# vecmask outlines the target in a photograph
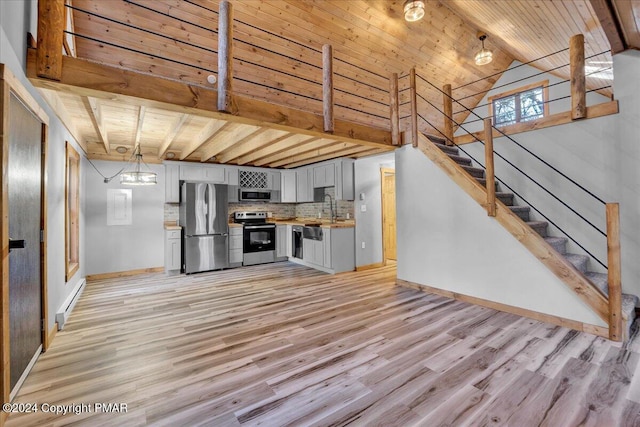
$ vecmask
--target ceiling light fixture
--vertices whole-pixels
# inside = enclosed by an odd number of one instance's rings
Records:
[[[151,171],[148,165],[143,161],[140,149],[140,145],[137,145],[134,152],[134,155],[130,161],[130,169],[120,174],[120,183],[124,185],[153,185],[157,184],[157,174]],[[142,171],[142,165],[146,166],[147,171]],[[134,156],[136,160],[132,160]]]
[[[484,41],[488,36],[485,34],[480,34],[478,38],[482,41],[482,46],[481,50],[477,52],[474,58],[476,65],[484,65],[489,64],[492,60],[492,56],[493,56],[492,52],[484,47]]]
[[[410,22],[414,22],[420,20],[424,16],[425,12],[425,4],[424,0],[407,0],[404,4],[403,11],[404,9],[404,17],[406,21]]]

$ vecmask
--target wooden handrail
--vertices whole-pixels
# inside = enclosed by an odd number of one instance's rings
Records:
[[[608,272],[609,322],[609,335],[611,340],[620,342],[623,338],[622,320],[623,322],[622,311],[621,267],[620,236],[619,203],[606,203],[607,242]]]
[[[324,127],[324,131],[330,133],[334,133],[334,104],[333,95],[334,91],[333,80],[333,50],[331,45],[325,43],[322,50],[323,76],[323,107]]]
[[[417,96],[416,75],[415,68],[411,68],[409,76],[410,80],[410,93],[411,115],[411,133],[412,143],[413,147],[417,147],[418,143],[418,137],[417,102]]]
[[[485,173],[487,196],[487,212],[489,216],[495,217],[496,215],[495,177],[494,168],[494,154],[493,143],[492,122],[492,118],[484,118],[485,142],[485,161],[486,169]]]
[[[233,59],[233,8],[231,3],[227,0],[221,0],[219,7],[218,55],[218,83],[217,106],[218,111],[231,113],[233,109],[232,103]]]

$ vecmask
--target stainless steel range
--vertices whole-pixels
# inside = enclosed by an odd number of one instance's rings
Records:
[[[267,222],[267,212],[234,212],[234,222],[243,224],[243,265],[250,265],[275,262],[276,234],[276,225],[272,223]]]

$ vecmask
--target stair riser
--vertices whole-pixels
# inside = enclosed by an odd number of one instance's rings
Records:
[[[583,274],[587,272],[588,268],[588,258],[582,258],[578,259],[568,259],[569,262],[579,271]]]
[[[497,199],[499,199],[501,202],[507,206],[512,206],[513,204],[513,195],[496,195]]]
[[[566,242],[563,242],[559,243],[550,243],[553,248],[559,253],[561,254],[565,254],[566,252]]]
[[[480,169],[473,168],[469,167],[464,167],[463,165],[463,169],[473,177],[476,178],[484,178],[484,170]]]
[[[530,221],[529,212],[528,210],[512,210],[519,218],[526,222]]]
[[[451,154],[451,155],[448,156],[457,163],[462,166],[471,166],[472,162],[471,159],[469,159]]]
[[[547,225],[541,225],[539,226],[538,225],[530,227],[541,236],[543,237],[547,237]]]
[[[448,146],[441,144],[436,144],[438,143],[434,144],[441,150],[446,153],[448,154],[459,155],[459,151],[457,148]]]

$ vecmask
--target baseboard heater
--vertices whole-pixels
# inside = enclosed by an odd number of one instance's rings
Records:
[[[62,330],[67,320],[73,309],[84,289],[86,284],[86,279],[83,278],[78,282],[73,290],[61,306],[56,314],[56,321],[58,325],[58,330]]]

